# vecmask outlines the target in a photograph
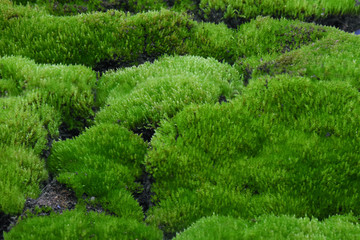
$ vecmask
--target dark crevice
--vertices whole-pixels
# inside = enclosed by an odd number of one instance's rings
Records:
[[[152,175],[148,173],[145,169],[145,167],[143,167],[142,174],[141,176],[136,182],[141,184],[143,188],[141,192],[139,193],[134,193],[133,195],[134,197],[142,208],[145,218],[145,220],[147,216],[146,214],[149,208],[150,208],[155,205],[154,204],[151,199],[152,195],[153,197],[153,192],[151,192],[151,186],[154,181]]]
[[[227,103],[228,102],[225,96],[223,95],[222,94],[219,98],[218,102],[221,104],[222,103]]]
[[[19,216],[13,216],[9,214],[6,214],[2,212],[0,212],[0,240],[2,240],[4,239],[3,234],[5,232],[9,232],[14,225],[16,224],[18,217]]]
[[[95,64],[92,68],[92,69],[98,73],[101,78],[102,74],[109,70],[114,70],[135,66],[137,66],[146,62],[148,62],[153,63],[156,59],[160,57],[160,55],[155,56],[153,55],[148,55],[147,53],[143,53],[138,56],[136,60],[131,61],[125,60],[122,58],[115,55],[112,59],[104,59]]]
[[[352,33],[359,29],[360,29],[360,16],[358,15],[352,15],[346,14],[348,15],[330,15],[325,18],[310,17],[304,20],[307,22],[313,22],[320,25],[329,26],[335,27],[346,32]]]
[[[146,126],[136,127],[131,130],[136,134],[140,135],[144,141],[149,142],[151,141],[153,134],[154,136],[155,130],[158,126],[156,124],[155,128],[151,126]]]
[[[175,0],[164,0],[164,1],[170,9],[171,8],[174,6],[175,2]]]

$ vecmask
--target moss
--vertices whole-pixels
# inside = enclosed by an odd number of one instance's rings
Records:
[[[40,189],[39,184],[47,179],[47,172],[43,161],[30,149],[19,146],[12,146],[4,145],[2,140],[1,142],[0,149],[0,162],[1,166],[0,175],[0,211],[6,214],[16,214],[21,213],[25,203],[26,198],[36,198],[40,193]]]
[[[118,208],[117,215],[128,211],[119,207],[119,197],[126,196],[124,201],[130,201],[128,196],[121,191],[125,189],[134,193],[140,191],[140,185],[134,182],[140,177],[142,171],[141,164],[147,151],[147,147],[139,137],[131,132],[122,127],[112,124],[101,124],[88,129],[82,134],[76,138],[57,142],[53,144],[52,152],[48,160],[47,164],[49,171],[57,177],[58,181],[72,187],[79,198],[84,194],[99,198],[101,201],[106,203],[104,207],[109,206],[114,212]],[[137,211],[141,211],[139,205],[129,204]],[[133,215],[139,216],[137,213]]]
[[[153,227],[149,227],[144,224],[132,219],[120,218],[92,212],[87,212],[81,209],[71,211],[67,211],[60,215],[52,213],[50,216],[28,218],[19,222],[10,232],[4,234],[4,239],[39,239],[43,238],[50,239],[80,239],[82,238],[87,239],[91,238],[100,239],[142,239],[147,240],[158,239],[162,239],[162,233],[157,229]]]
[[[25,99],[28,99],[28,104],[35,104],[38,102],[45,103],[60,112],[62,120],[71,128],[82,128],[86,124],[86,119],[93,114],[92,108],[94,104],[93,91],[96,80],[95,73],[89,69],[83,66],[47,65],[36,64],[35,62],[29,59],[21,57],[4,57],[0,59],[0,74],[2,78],[0,84],[0,94],[6,96],[22,96],[26,95]]]
[[[55,109],[43,101],[39,100],[36,93],[30,93],[23,97],[18,97],[0,98],[0,139],[2,144],[7,145],[25,146],[25,147],[33,149],[36,154],[39,154],[43,151],[48,149],[47,142],[49,136],[54,138],[58,136],[58,128],[60,124],[60,115]]]
[[[358,79],[360,69],[358,68],[357,60],[360,56],[356,47],[359,43],[359,38],[355,35],[337,31],[322,39],[312,44],[292,52],[282,55],[271,61],[264,63],[261,67],[266,64],[267,66],[258,70],[257,76],[264,74],[272,74],[287,73],[296,76],[305,76],[317,81],[345,81],[349,83],[355,88],[360,89],[360,83]]]
[[[236,35],[238,50],[237,56],[243,56],[241,57],[260,56],[267,54],[277,54],[279,55],[312,43],[327,36],[330,33],[334,32],[335,30],[329,27],[320,26],[310,23],[305,23],[298,20],[288,20],[283,18],[279,20],[268,17],[264,17],[258,16],[257,18],[248,23],[241,25],[237,31]]]
[[[351,215],[343,216],[333,216],[320,223],[317,219],[301,218],[297,218],[289,216],[281,216],[265,215],[249,221],[228,217],[215,215],[210,217],[201,219],[186,230],[176,236],[175,240],[196,239],[263,239],[303,239],[307,238],[314,239],[337,239],[341,238],[354,239],[359,237],[359,227],[357,218]]]
[[[304,20],[315,17],[318,18],[324,18],[330,15],[337,15],[346,14],[357,15],[359,12],[359,8],[355,6],[355,2],[351,0],[343,1],[340,5],[338,1],[334,0],[324,2],[320,0],[312,1],[288,0],[278,0],[274,2],[273,0],[256,1],[250,0],[239,1],[221,0],[200,0],[199,7],[204,14],[205,18],[211,18],[212,12],[220,10],[223,16],[221,20],[225,21],[229,19],[241,19],[248,20],[260,15],[264,16],[283,17],[290,19],[295,19]]]
[[[359,129],[359,92],[346,83],[313,83],[307,78],[292,78],[286,75],[272,78],[266,78],[250,83],[243,93],[230,103],[223,105],[214,105],[192,106],[185,109],[170,120],[162,122],[151,142],[153,148],[148,154],[145,162],[148,170],[153,175],[155,182],[152,188],[155,194],[153,200],[159,204],[151,210],[148,221],[162,226],[166,232],[180,231],[195,219],[213,213],[249,218],[266,213],[315,216],[322,219],[330,215],[353,212],[358,215],[356,204],[358,184],[356,172],[359,148],[356,143],[360,133],[353,129]]]
[[[189,57],[169,57],[163,58],[152,65],[148,64],[139,67],[116,72],[110,73],[100,80],[100,98],[105,99],[102,93],[109,93],[108,99],[105,105],[97,115],[95,121],[98,122],[118,123],[130,129],[149,125],[154,126],[158,124],[164,118],[173,116],[185,106],[194,103],[200,104],[205,102],[214,103],[218,101],[220,96],[225,96],[230,99],[235,91],[240,91],[241,87],[240,77],[236,70],[226,64],[222,64],[214,60],[188,56]]]
[[[190,30],[194,24],[186,15],[176,13],[166,10],[143,13],[132,16],[114,10],[105,13],[97,12],[69,17],[57,17],[46,15],[41,15],[31,18],[24,18],[16,19],[4,28],[0,43],[0,55],[20,55],[29,57],[40,63],[82,64],[88,66],[93,66],[101,60],[110,59],[115,59],[120,62],[142,63],[142,58],[157,57],[165,53],[170,54],[174,53],[183,54],[187,51],[183,41],[192,34]]]

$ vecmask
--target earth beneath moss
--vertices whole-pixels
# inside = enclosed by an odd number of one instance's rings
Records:
[[[44,183],[40,196],[36,199],[27,199],[22,213],[18,215],[13,215],[5,214],[0,212],[0,240],[3,240],[3,232],[8,232],[17,222],[20,218],[29,214],[33,214],[41,216],[49,215],[52,211],[57,213],[61,213],[66,210],[74,209],[78,202],[77,198],[72,190],[66,186],[60,183],[54,178],[50,177],[48,182]],[[360,29],[360,16],[350,16],[345,15],[341,16],[330,16],[325,19],[306,19],[307,22],[314,22],[321,25],[332,26],[350,33]],[[92,69],[97,72],[100,75],[108,70],[113,69],[117,69],[131,66],[141,64],[148,61],[153,62],[158,57],[141,55],[136,63],[130,63],[122,61],[121,58],[115,56],[114,59],[107,59],[100,62]],[[146,212],[154,203],[151,202],[151,191],[152,177],[144,171],[142,177],[138,180],[143,186],[143,193],[134,196],[142,207],[146,217]],[[145,126],[134,128],[133,132],[142,136],[145,141],[150,142],[156,129]],[[61,125],[59,129],[60,134],[59,139],[63,140],[80,135],[80,131],[74,130],[69,130],[66,125]],[[214,11],[209,18],[211,22],[219,23],[224,20],[221,12]],[[87,205],[88,211],[107,212],[100,206]],[[51,152],[51,146],[54,139],[49,139],[48,145],[50,150],[44,151],[42,157],[46,160]],[[225,23],[231,28],[235,28],[245,22],[239,21],[229,21]],[[220,96],[219,101],[221,103],[228,102],[224,96]],[[165,235],[165,239],[171,239],[174,235]],[[198,16],[195,16],[195,20],[205,20]],[[84,199],[91,200],[91,196],[83,196]]]

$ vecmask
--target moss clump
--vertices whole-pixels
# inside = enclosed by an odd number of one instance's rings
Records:
[[[347,14],[357,16],[360,8],[356,6],[355,1],[350,0],[342,1],[341,4],[335,0],[324,1],[320,0],[309,1],[291,0],[276,0],[278,1],[269,0],[255,1],[251,0],[236,1],[228,0],[200,0],[199,7],[205,18],[211,20],[215,12],[216,14],[222,17],[217,21],[225,21],[229,22],[234,21],[243,21],[260,16],[285,17],[289,19],[294,19],[305,20],[313,18],[320,19],[329,16]]]
[[[360,89],[360,83],[359,78],[360,70],[358,60],[360,58],[360,54],[357,47],[360,43],[359,37],[355,35],[342,32],[336,31],[325,38],[295,51],[284,54],[274,60],[266,62],[260,66],[254,75],[254,77],[268,74],[272,75],[282,73],[287,73],[294,76],[305,76],[317,81],[344,81],[348,82],[355,88]]]
[[[234,239],[244,240],[249,239],[320,239],[329,239],[333,240],[346,238],[347,239],[357,239],[360,235],[360,230],[357,218],[351,215],[345,216],[333,216],[321,222],[316,219],[302,218],[297,218],[289,216],[281,216],[277,217],[272,215],[265,215],[249,221],[232,217],[218,216],[203,218],[196,222],[190,227],[182,233],[178,234],[174,240],[190,240],[195,239],[199,240]]]
[[[359,214],[357,206],[359,182],[357,174],[360,148],[357,143],[360,136],[358,131],[360,111],[358,91],[346,83],[331,83],[325,82],[313,83],[307,78],[292,78],[286,75],[272,78],[259,79],[249,84],[243,94],[228,104],[218,105],[191,106],[176,115],[172,120],[163,122],[156,132],[151,143],[153,147],[146,159],[147,168],[154,178],[153,190],[155,194],[154,199],[159,204],[151,210],[147,221],[164,227],[165,232],[176,232],[200,217],[214,213],[249,218],[266,213],[315,216],[322,219],[334,214],[352,213]]]
[[[279,55],[312,43],[327,36],[329,33],[338,32],[334,29],[329,27],[320,26],[312,23],[305,23],[298,20],[289,20],[282,18],[278,20],[270,17],[265,17],[259,16],[248,23],[247,23],[240,26],[236,33],[238,56],[249,57],[255,55],[260,57],[260,56],[268,54],[275,54]]]
[[[103,13],[98,11],[90,14],[83,14],[70,17],[58,17],[47,15],[40,15],[29,18],[16,18],[3,29],[3,33],[0,38],[0,55],[20,55],[29,57],[40,63],[82,64],[88,66],[93,66],[102,60],[114,60],[119,63],[134,64],[142,63],[149,58],[154,58],[162,55],[175,53],[182,54],[186,53],[186,40],[191,34],[192,27],[195,23],[184,14],[177,13],[166,10],[143,13],[131,16],[119,11],[114,10]]]
[[[93,114],[92,108],[94,105],[93,88],[95,87],[96,77],[94,72],[89,68],[82,66],[73,66],[57,65],[37,64],[32,60],[20,57],[4,57],[0,59],[0,96],[6,97],[9,96],[26,96],[24,102],[28,101],[27,105],[39,103],[51,106],[61,114],[61,120],[67,124],[71,128],[81,128],[88,123],[86,119]]]
[[[22,97],[16,97],[0,98],[0,142],[5,145],[25,146],[25,147],[33,149],[36,154],[40,154],[43,150],[47,150],[48,146],[47,145],[48,137],[54,138],[58,136],[58,128],[60,124],[60,115],[53,107],[48,105],[46,102],[39,100],[37,93],[31,93]]]
[[[59,215],[53,213],[49,216],[28,218],[22,220],[8,233],[4,233],[4,239],[8,240],[13,239],[88,239],[92,238],[97,239],[129,239],[158,240],[162,239],[162,233],[156,228],[147,226],[144,224],[132,219],[120,218],[92,212],[87,212],[81,209],[77,209],[70,211],[66,211]]]
[[[166,57],[161,59],[153,64],[146,64],[136,68],[127,69],[123,71],[113,72],[106,75],[100,80],[99,97],[101,102],[108,95],[105,105],[97,115],[95,121],[100,122],[118,123],[131,129],[144,126],[156,126],[162,118],[171,117],[187,105],[194,103],[214,103],[218,102],[220,96],[224,96],[228,99],[232,98],[234,93],[240,90],[242,84],[238,72],[230,66],[226,64],[222,64],[213,59],[207,59],[189,56],[187,57]]]
[[[66,184],[72,188],[79,198],[84,194],[98,198],[100,202],[104,203],[105,207],[119,215],[129,212],[129,209],[122,209],[118,202],[127,202],[136,200],[129,198],[129,193],[124,193],[125,189],[134,193],[140,191],[140,185],[134,181],[142,175],[141,164],[147,151],[147,147],[140,137],[124,128],[114,124],[101,124],[88,129],[78,137],[64,141],[54,142],[52,152],[48,160],[48,168],[50,172],[55,174],[59,182]],[[134,217],[142,219],[141,209],[138,204],[134,204],[130,202],[126,205],[131,206]]]
[[[21,213],[25,203],[26,198],[35,198],[40,194],[39,184],[47,179],[47,172],[45,169],[44,162],[40,160],[38,156],[30,149],[18,146],[12,146],[4,145],[1,140],[0,151],[0,165],[2,166],[0,170],[0,211],[6,214],[16,214]]]

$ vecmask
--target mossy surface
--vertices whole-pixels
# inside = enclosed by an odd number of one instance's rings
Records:
[[[170,232],[177,231],[198,217],[215,213],[224,215],[228,214],[247,218],[259,214],[271,213],[301,216],[310,215],[323,219],[332,214],[353,212],[357,214],[357,194],[358,184],[356,172],[359,148],[357,144],[359,137],[359,109],[356,104],[359,100],[358,91],[346,83],[335,82],[331,84],[324,82],[313,83],[310,79],[299,77],[295,78],[285,75],[272,78],[266,78],[250,83],[243,94],[227,105],[215,105],[191,106],[175,116],[172,120],[163,122],[156,132],[152,141],[152,148],[146,159],[147,168],[154,178],[153,190],[155,194],[154,200],[159,203],[157,207],[153,208],[147,220],[168,228]]]
[[[1,166],[0,173],[0,211],[6,214],[17,214],[22,211],[26,198],[37,198],[40,192],[39,184],[47,179],[47,172],[44,167],[44,163],[32,150],[17,146],[8,146],[1,144],[0,147],[0,162]]]
[[[71,211],[67,211],[60,215],[54,214],[44,217],[35,217],[26,219],[20,223],[9,233],[4,235],[5,239],[40,239],[44,238],[49,239],[91,239],[129,239],[157,240],[162,239],[162,233],[157,229],[153,227],[149,227],[142,223],[132,219],[120,218],[92,212],[87,212],[81,209]]]
[[[277,216],[269,215],[257,218],[250,221],[222,216],[213,216],[206,218],[202,218],[186,230],[176,236],[175,240],[212,239],[214,240],[219,239],[287,239],[340,239],[338,238],[354,239],[358,238],[360,233],[356,217],[352,216],[334,216],[329,218],[325,221],[321,222],[316,219],[302,218],[298,218],[286,216]]]
[[[263,238],[270,239],[305,238],[322,239],[359,238],[359,197],[360,124],[359,37],[352,32],[360,28],[360,1],[280,0],[276,1],[180,0],[91,0],[87,1],[49,0],[0,0],[0,238],[14,226],[4,237],[8,239],[69,238],[160,239]]]
[[[143,218],[140,206],[136,202],[126,190],[134,193],[141,190],[139,184],[134,183],[142,173],[140,165],[147,151],[146,146],[141,138],[123,127],[113,124],[100,124],[88,129],[81,135],[74,139],[69,139],[65,141],[56,142],[53,144],[52,153],[48,160],[47,166],[50,172],[55,174],[59,182],[66,184],[74,189],[75,193],[80,197],[84,194],[98,198],[100,202],[104,203],[104,207],[120,216],[125,214],[128,217],[132,216],[140,220]],[[117,204],[122,201],[121,207]]]
[[[165,57],[152,64],[147,64],[134,68],[127,69],[123,71],[112,72],[100,79],[99,92],[100,101],[107,99],[103,105],[104,106],[98,113],[95,120],[98,123],[108,122],[109,123],[117,123],[130,129],[139,128],[145,126],[154,127],[159,124],[160,120],[173,117],[176,113],[180,111],[187,105],[194,103],[214,103],[218,102],[221,96],[230,99],[243,88],[239,73],[229,65],[220,63],[213,59],[206,59],[199,57],[186,56],[188,57]]]

